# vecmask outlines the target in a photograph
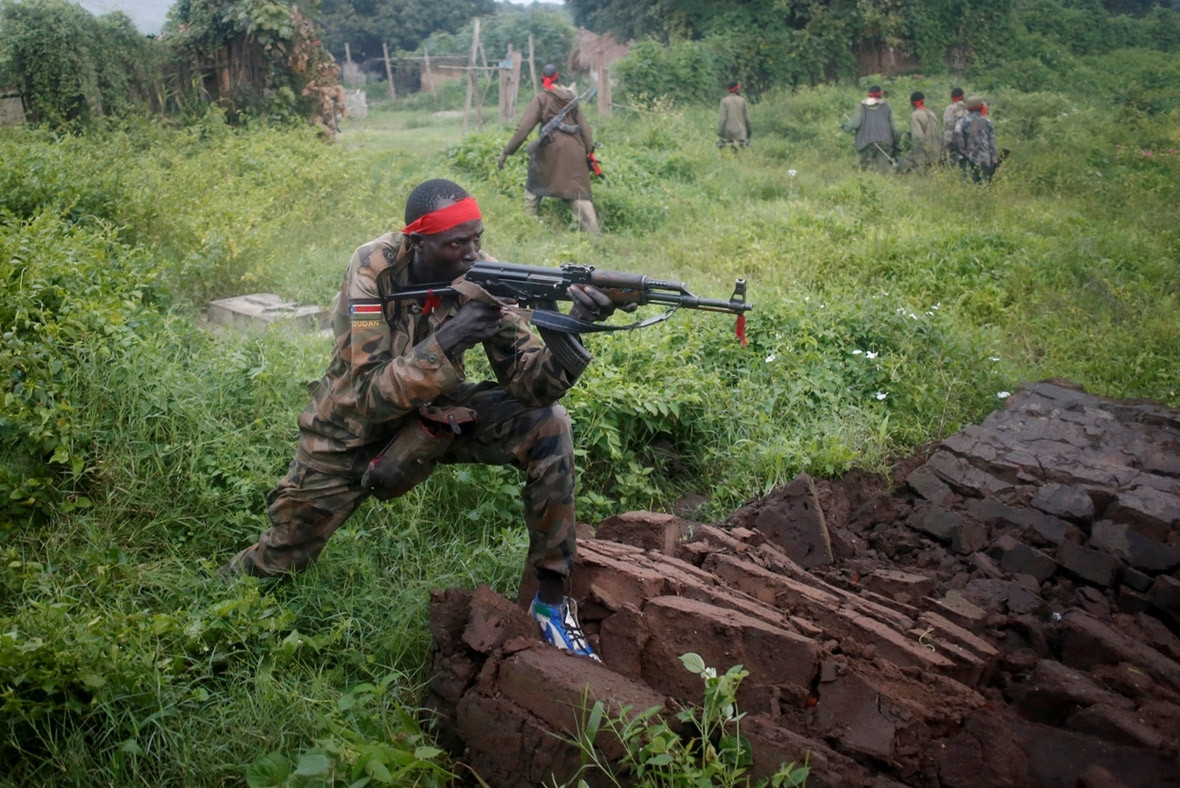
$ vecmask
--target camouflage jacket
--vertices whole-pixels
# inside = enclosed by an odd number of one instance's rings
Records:
[[[951,142],[954,129],[958,121],[968,113],[964,100],[954,102],[946,107],[943,113],[943,138],[944,146],[949,146]]]
[[[998,162],[995,138],[995,127],[991,119],[978,112],[972,112],[959,120],[955,127],[952,138],[952,149],[959,155],[976,165],[995,167]]]
[[[335,341],[326,374],[308,388],[313,400],[298,418],[300,435],[297,459],[322,472],[359,471],[393,436],[409,414],[432,401],[457,402],[474,387],[465,377],[464,353],[446,355],[434,335],[438,328],[455,314],[467,299],[461,296],[448,297],[427,315],[420,304],[384,304],[382,298],[409,286],[407,265],[397,263],[402,234],[392,232],[359,247],[351,258],[334,305],[332,323]],[[554,403],[569,390],[577,378],[563,369],[521,315],[506,310],[499,332],[483,346],[499,385],[518,400],[537,406]]]

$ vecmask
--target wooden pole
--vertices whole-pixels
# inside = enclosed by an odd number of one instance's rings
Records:
[[[599,117],[610,117],[612,113],[612,99],[611,94],[610,71],[605,62],[605,55],[600,53],[597,59],[597,77],[598,83],[597,106]]]
[[[431,71],[428,48],[424,45],[424,61],[425,73],[430,86],[431,94],[437,99],[437,87]]]
[[[530,32],[528,41],[529,51],[528,59],[534,95],[538,92],[539,88],[537,78],[537,74],[535,66],[534,49],[534,39],[532,34]]]
[[[469,120],[473,97],[476,91],[475,76],[476,59],[479,48],[480,19],[476,18],[473,22],[472,45],[470,54],[466,96],[464,113],[463,134],[468,134]]]
[[[387,45],[384,41],[382,44],[383,49],[385,66],[391,99],[396,99],[396,95],[390,58]]]
[[[512,63],[513,46],[510,42],[507,46],[507,56],[501,63],[498,71],[499,83],[499,99],[498,103],[499,113],[499,121],[501,125],[507,125],[512,121],[511,94],[511,73],[506,66]]]
[[[510,123],[515,114],[515,108],[519,93],[519,85],[521,73],[522,55],[518,52],[512,52],[512,66],[510,92],[509,119]]]
[[[345,53],[345,60],[346,64],[351,65],[352,63],[349,44],[346,41],[344,45]]]

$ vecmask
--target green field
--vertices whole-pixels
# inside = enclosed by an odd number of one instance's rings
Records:
[[[291,458],[307,383],[321,376],[330,341],[281,331],[252,337],[205,331],[199,311],[211,298],[261,291],[328,307],[354,247],[400,225],[404,197],[423,179],[446,176],[468,187],[484,210],[486,249],[499,259],[545,266],[570,261],[682,280],[700,295],[727,298],[738,276],[749,282],[748,347],[737,344],[732,317],[684,310],[655,328],[588,339],[595,361],[565,403],[573,415],[580,462],[579,516],[588,523],[630,509],[668,510],[684,492],[707,496],[704,518],[716,519],[802,472],[829,478],[856,467],[879,471],[915,447],[982,419],[1022,382],[1066,377],[1101,395],[1180,401],[1180,110],[1098,93],[986,91],[1000,144],[1014,151],[989,187],[965,183],[954,171],[895,177],[861,174],[840,123],[864,93],[843,85],[769,95],[753,107],[754,145],[737,157],[716,150],[716,107],[624,106],[605,119],[589,110],[607,179],[594,187],[604,237],[578,235],[564,206],[546,200],[539,221],[522,214],[523,154],[498,171],[494,159],[511,132],[492,123],[464,138],[461,119],[401,105],[376,107],[329,146],[304,129],[228,128],[215,113],[186,130],[133,122],[78,137],[0,128],[0,278],[4,407],[0,419],[0,752],[9,769],[0,784],[27,786],[280,784],[284,768],[304,770],[288,784],[341,785],[406,770],[392,784],[445,784],[450,766],[414,713],[430,670],[426,608],[430,589],[483,584],[514,594],[525,552],[517,471],[446,467],[404,499],[363,507],[333,539],[317,568],[285,584],[221,583],[212,572],[263,529],[265,496]],[[950,82],[912,77],[884,83],[900,125],[916,88],[940,114]]]

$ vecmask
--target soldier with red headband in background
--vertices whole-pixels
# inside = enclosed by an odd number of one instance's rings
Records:
[[[529,539],[528,563],[540,587],[531,609],[545,639],[563,650],[597,659],[576,621],[576,610],[565,592],[575,553],[574,454],[570,417],[558,402],[585,369],[563,366],[531,329],[523,315],[492,300],[460,295],[426,298],[424,304],[400,302],[389,297],[407,288],[460,278],[478,261],[492,259],[481,250],[482,220],[477,202],[458,184],[437,178],[420,184],[407,196],[403,228],[360,246],[350,260],[335,306],[332,325],[335,342],[325,375],[311,387],[312,401],[300,416],[297,450],[287,474],[268,496],[269,529],[221,569],[222,576],[276,577],[304,569],[316,561],[331,536],[371,494],[383,499],[401,495],[428,477],[438,462],[513,465],[524,471],[523,500]],[[616,309],[610,298],[595,287],[573,285],[571,317],[600,322]],[[464,354],[479,344],[485,350],[496,380],[474,383],[465,376]]]
[[[541,197],[561,198],[568,203],[582,231],[595,235],[601,234],[591,195],[590,170],[587,163],[594,150],[593,134],[579,103],[562,120],[548,138],[531,153],[524,197],[526,214],[537,215]],[[559,72],[554,64],[546,64],[542,71],[543,90],[536,94],[527,107],[514,133],[498,158],[497,165],[502,170],[507,158],[515,153],[535,127],[545,125],[577,96],[572,89],[558,84]]]
[[[735,81],[728,84],[727,93],[721,100],[719,108],[718,133],[718,147],[729,147],[735,151],[749,146],[752,136],[752,132],[748,102],[740,95],[741,86],[739,82]]]
[[[857,152],[861,169],[874,169],[879,172],[890,172],[896,163],[893,154],[896,138],[891,107],[883,98],[883,92],[880,86],[874,85],[869,90],[867,97],[858,104],[855,116],[842,125],[843,130],[855,134],[855,148]]]

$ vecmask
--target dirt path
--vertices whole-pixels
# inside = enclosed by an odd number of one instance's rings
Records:
[[[780,763],[810,759],[813,786],[1031,786],[1152,788],[1180,784],[1180,412],[1154,403],[1102,400],[1068,384],[1049,382],[1024,387],[986,419],[899,463],[890,479],[855,473],[834,482],[801,477],[734,512],[724,524],[698,524],[663,514],[635,512],[605,520],[581,543],[573,593],[581,602],[581,620],[606,664],[569,657],[539,643],[524,607],[485,590],[439,592],[431,606],[437,676],[429,693],[447,745],[492,786],[531,786],[573,775],[579,755],[548,732],[573,730],[584,691],[619,708],[677,707],[701,701],[700,679],[681,666],[678,656],[692,650],[720,671],[740,662],[750,673],[741,688],[742,732],[753,744],[756,776],[771,774]]]

